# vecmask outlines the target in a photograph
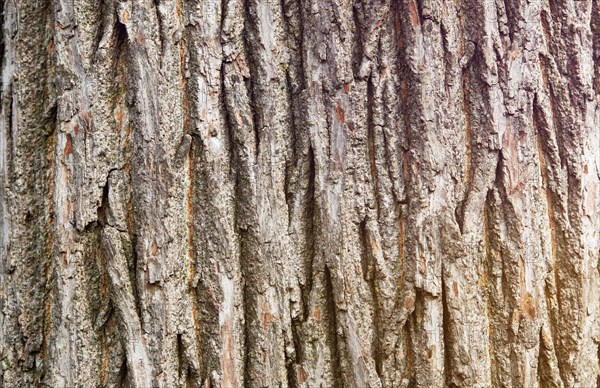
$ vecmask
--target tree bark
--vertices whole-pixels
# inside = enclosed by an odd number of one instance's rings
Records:
[[[600,2],[593,0],[226,0],[7,0],[3,1],[0,139],[0,262],[1,386],[122,387],[580,387],[600,387]]]

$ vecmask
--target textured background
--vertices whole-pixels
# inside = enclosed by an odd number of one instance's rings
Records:
[[[476,0],[4,0],[3,7],[0,139],[0,262],[1,386],[124,387],[296,387],[594,387],[600,384],[600,245],[600,0]]]

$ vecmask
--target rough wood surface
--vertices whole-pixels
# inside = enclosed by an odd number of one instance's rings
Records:
[[[6,387],[280,387],[600,387],[600,1],[589,0],[3,0],[0,117],[0,385]]]

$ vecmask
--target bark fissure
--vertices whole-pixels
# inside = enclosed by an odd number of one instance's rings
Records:
[[[331,277],[331,272],[326,264],[323,268],[323,273],[326,297],[327,302],[326,305],[328,309],[327,313],[329,321],[329,337],[331,341],[330,345],[332,350],[332,363],[333,379],[335,386],[342,386],[344,381],[343,374],[343,370],[341,365],[339,351],[340,353],[338,334],[338,315],[337,308],[333,293],[334,293],[334,286]]]

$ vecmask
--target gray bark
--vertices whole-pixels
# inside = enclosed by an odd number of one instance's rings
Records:
[[[2,84],[0,105],[0,386],[227,387],[591,387],[600,386],[600,2],[593,0],[226,0],[4,0],[2,11]]]

